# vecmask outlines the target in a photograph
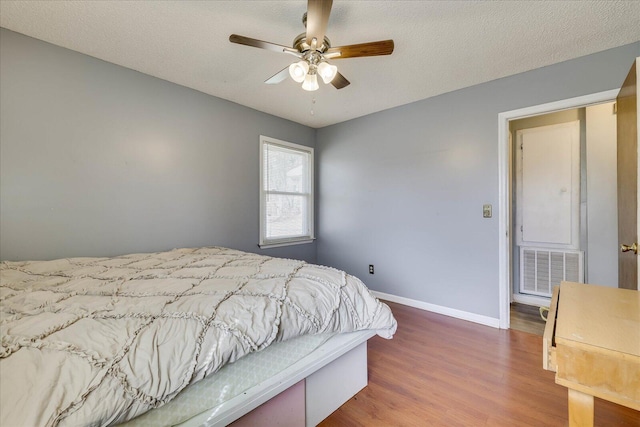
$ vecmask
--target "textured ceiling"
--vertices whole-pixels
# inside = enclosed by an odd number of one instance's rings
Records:
[[[290,78],[277,85],[267,85],[262,82],[295,60],[292,56],[229,43],[228,36],[233,33],[290,46],[295,36],[304,31],[301,18],[306,9],[305,1],[9,1],[1,0],[0,5],[0,26],[30,36],[315,128],[321,127],[465,87],[630,43],[640,40],[640,1],[334,1],[327,34],[333,46],[388,39],[395,40],[395,52],[390,56],[333,60],[341,72],[352,84],[341,90],[322,84],[317,92],[305,92]]]

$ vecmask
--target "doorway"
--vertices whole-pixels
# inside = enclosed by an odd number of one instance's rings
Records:
[[[499,296],[500,328],[506,329],[510,328],[510,306],[512,298],[513,233],[512,186],[513,171],[512,162],[513,144],[509,124],[512,121],[570,109],[580,108],[614,101],[618,93],[618,89],[526,108],[500,113],[498,118],[499,124],[499,145],[498,149],[499,163],[499,263]]]

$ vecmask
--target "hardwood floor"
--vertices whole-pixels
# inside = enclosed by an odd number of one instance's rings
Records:
[[[567,404],[567,389],[554,383],[554,373],[542,369],[542,337],[521,331],[496,329],[388,302],[398,322],[398,330],[392,341],[376,337],[369,340],[369,385],[319,425],[324,427],[337,426],[563,426],[568,425]],[[640,426],[640,412],[601,400],[595,399],[595,426]]]
[[[516,303],[515,302],[510,304],[510,325],[511,329],[532,333],[542,336],[544,332],[545,322],[540,316],[539,307]]]

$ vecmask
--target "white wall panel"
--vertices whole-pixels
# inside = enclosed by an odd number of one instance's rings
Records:
[[[580,188],[579,121],[568,123],[522,130],[517,132],[517,139],[521,147],[522,165],[522,174],[520,183],[521,193],[517,200],[517,212],[521,214],[521,223],[522,230],[519,234],[518,245],[530,245],[535,244],[544,246],[555,245],[575,249],[579,249],[579,194]]]

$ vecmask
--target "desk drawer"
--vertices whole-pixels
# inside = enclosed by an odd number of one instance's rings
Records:
[[[560,287],[555,285],[553,291],[550,308],[547,317],[546,325],[543,336],[543,369],[555,372],[557,371],[555,335],[558,303]]]

